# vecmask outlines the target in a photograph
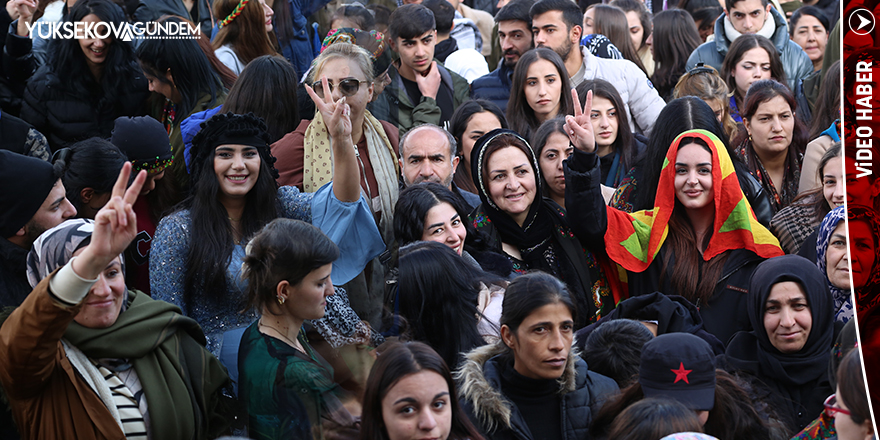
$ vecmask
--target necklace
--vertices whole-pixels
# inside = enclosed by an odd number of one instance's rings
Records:
[[[263,322],[262,318],[258,321],[258,325],[267,328],[272,329],[276,333],[294,348],[304,353],[305,353],[304,347],[302,345],[298,340],[291,339],[285,334],[279,330],[277,328]]]
[[[228,218],[230,221],[237,222],[241,220],[241,218],[236,218],[228,217]]]

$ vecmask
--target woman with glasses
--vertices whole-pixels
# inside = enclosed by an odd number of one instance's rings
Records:
[[[719,358],[719,367],[740,375],[751,384],[756,398],[765,402],[776,411],[790,436],[798,432],[819,416],[823,409],[822,403],[833,390],[829,381],[828,368],[834,336],[834,316],[833,299],[823,275],[816,265],[801,256],[787,255],[767,260],[759,265],[752,276],[747,296],[748,315],[753,330],[740,332],[733,336],[724,355]]]
[[[838,383],[836,392],[827,399],[824,404],[826,413],[834,419],[834,426],[838,440],[867,440],[876,438],[872,424],[868,398],[864,382],[864,376],[861,366],[859,350],[852,350],[844,358],[840,366],[837,379]]]

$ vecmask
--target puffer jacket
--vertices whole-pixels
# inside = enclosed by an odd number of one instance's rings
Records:
[[[771,39],[781,57],[781,61],[786,75],[789,88],[794,91],[800,82],[814,71],[811,60],[798,44],[790,39],[786,20],[784,16],[771,6],[771,14],[777,27]],[[724,13],[715,21],[714,40],[702,44],[695,49],[687,60],[686,67],[689,70],[701,63],[711,66],[720,72],[722,64],[732,42],[727,36],[724,30],[724,19],[728,16]]]
[[[497,105],[506,115],[506,107],[509,99],[513,69],[504,65],[502,61],[497,69],[473,81],[471,85],[474,99],[485,99],[490,101]]]
[[[377,119],[387,121],[399,127],[401,137],[409,130],[421,124],[430,123],[446,128],[449,121],[442,120],[441,110],[435,99],[422,96],[419,102],[414,104],[408,93],[395,63],[389,67],[388,72],[391,78],[391,83],[368,108]],[[453,91],[453,108],[457,108],[464,102],[470,98],[470,86],[466,79],[457,74],[446,69],[438,60],[437,65],[441,75],[441,81]]]
[[[532,439],[523,414],[505,396],[501,390],[500,362],[504,362],[502,354],[508,349],[502,343],[477,348],[466,355],[466,360],[455,374],[459,384],[462,407],[478,428],[485,433],[488,440],[511,439],[528,440]],[[600,410],[606,399],[618,393],[618,386],[612,379],[588,370],[587,365],[578,355],[570,351],[564,373],[559,380],[563,421],[563,440],[578,440],[585,439],[594,414]]]
[[[147,114],[150,94],[146,78],[141,73],[129,79],[123,92],[112,102],[98,103],[99,97],[83,96],[79,93],[64,89],[59,77],[60,72],[54,72],[50,65],[41,66],[27,84],[20,118],[34,126],[34,128],[46,136],[53,151],[66,147],[75,142],[96,136],[109,138],[117,118],[123,116],[142,116]]]

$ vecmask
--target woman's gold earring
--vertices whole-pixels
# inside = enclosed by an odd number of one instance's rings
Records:
[[[285,302],[286,298],[285,298],[280,295],[279,294],[276,298],[280,306],[283,306],[284,302]]]

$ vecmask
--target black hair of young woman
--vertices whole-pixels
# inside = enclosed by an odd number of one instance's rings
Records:
[[[85,202],[81,194],[84,189],[91,188],[94,195],[107,194],[111,192],[124,163],[128,161],[126,155],[110,142],[98,137],[94,137],[75,143],[69,147],[70,153],[67,157],[66,165],[62,179],[66,192],[66,196],[76,209],[79,218],[88,213],[85,207],[90,207],[96,212],[101,208]]]
[[[268,128],[270,143],[274,143],[289,133],[295,131],[300,122],[297,100],[297,89],[300,81],[293,66],[281,56],[265,55],[252,60],[247,65],[230,91],[222,109],[224,113],[244,114],[253,113],[264,120]]]

